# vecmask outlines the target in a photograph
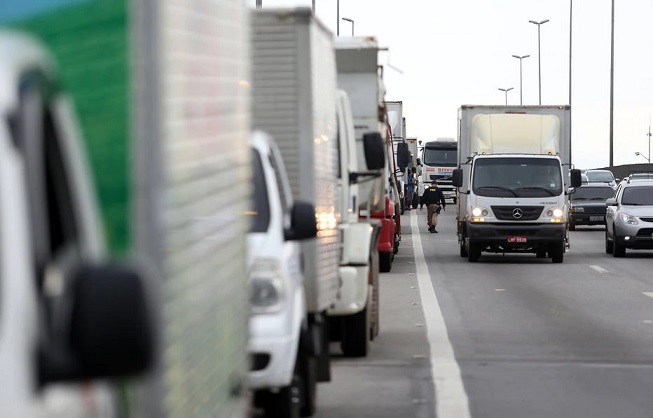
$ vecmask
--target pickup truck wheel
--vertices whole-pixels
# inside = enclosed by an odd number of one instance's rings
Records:
[[[613,242],[612,240],[613,248],[613,256],[618,258],[625,257],[626,251],[626,247],[618,243],[616,236],[613,236]]]
[[[362,311],[355,314],[343,317],[343,331],[341,343],[341,348],[345,356],[350,357],[363,357],[367,356],[369,349],[369,324],[368,305]]]
[[[379,268],[380,272],[388,272],[391,270],[392,260],[392,253],[390,252],[381,252],[383,253],[379,253]]]
[[[549,254],[551,258],[553,263],[562,263],[564,258],[565,246],[564,242],[562,242],[558,244],[553,244],[549,249]]]
[[[301,378],[301,406],[300,413],[302,417],[309,417],[315,414],[317,407],[317,365],[316,358],[308,355],[304,350],[300,350],[298,359],[299,365],[299,371]]]
[[[613,252],[613,241],[610,241],[608,238],[608,233],[607,228],[606,226],[605,235],[605,250],[606,254],[612,254]]]
[[[293,373],[292,379],[289,385],[281,388],[276,394],[270,391],[261,391],[257,393],[256,403],[262,407],[264,412],[264,417],[269,418],[299,418],[302,401],[302,389],[303,383],[300,374],[300,369],[297,364]]]
[[[481,254],[481,248],[479,244],[473,243],[472,243],[468,241],[468,250],[467,248],[468,256],[468,261],[471,262],[478,262],[479,259]]]

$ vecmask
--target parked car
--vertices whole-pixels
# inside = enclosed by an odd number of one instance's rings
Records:
[[[607,184],[616,190],[617,182],[612,172],[608,170],[598,169],[593,169],[591,170],[586,170],[584,174],[587,176],[589,183],[600,183]]]
[[[605,244],[606,253],[612,254],[616,257],[624,257],[627,249],[653,249],[653,180],[631,180],[620,184],[615,197],[607,200]]]
[[[575,190],[570,199],[570,212],[569,229],[573,231],[577,225],[601,225],[605,224],[606,208],[606,199],[614,197],[616,192],[610,185],[593,183],[581,186]]]

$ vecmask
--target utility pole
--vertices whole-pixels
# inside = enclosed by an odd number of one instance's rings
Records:
[[[541,105],[541,63],[540,42],[540,31],[541,25],[546,23],[550,20],[547,19],[539,22],[531,20],[529,22],[537,25],[538,29],[538,71],[539,77],[538,75],[539,81],[539,105]]]
[[[610,76],[610,115],[609,140],[610,144],[609,161],[609,167],[613,167],[614,156],[613,131],[613,119],[614,97],[614,30],[614,0],[612,0],[611,19],[611,53]]]
[[[520,65],[520,105],[523,105],[523,99],[522,90],[523,92],[522,83],[522,61],[525,57],[526,58],[530,57],[530,55],[518,56],[520,55],[513,55],[513,57],[519,59]]]

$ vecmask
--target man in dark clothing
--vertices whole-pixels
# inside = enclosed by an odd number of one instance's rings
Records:
[[[429,232],[434,233],[438,233],[435,229],[437,225],[440,209],[445,209],[446,205],[444,196],[442,192],[438,187],[436,182],[434,180],[430,187],[426,188],[422,197],[424,204],[427,205],[427,220]]]

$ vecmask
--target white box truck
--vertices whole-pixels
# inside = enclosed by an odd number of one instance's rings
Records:
[[[453,171],[453,184],[460,189],[457,205],[457,230],[461,256],[467,257],[470,262],[477,262],[482,252],[507,253],[533,253],[542,258],[550,257],[554,263],[561,263],[568,243],[567,217],[569,188],[580,186],[580,171],[571,168],[570,106],[484,106],[464,105],[459,109],[458,168]]]
[[[302,243],[306,300],[312,356],[316,357],[319,381],[330,381],[329,340],[327,326],[327,310],[336,303],[339,287],[338,269],[340,262],[341,240],[338,227],[340,217],[338,195],[338,147],[336,111],[336,67],[331,33],[312,13],[309,8],[291,9],[261,9],[253,12],[252,21],[253,89],[253,127],[271,135],[279,147],[288,175],[294,199],[308,201],[316,207],[317,239]]]
[[[452,185],[451,174],[458,164],[457,152],[458,144],[455,138],[438,138],[434,141],[429,141],[424,144],[422,149],[420,161],[422,165],[422,172],[420,180],[420,197],[423,193],[423,185],[436,181],[439,187],[443,192],[445,199],[450,199],[455,205],[456,201],[456,188]]]

